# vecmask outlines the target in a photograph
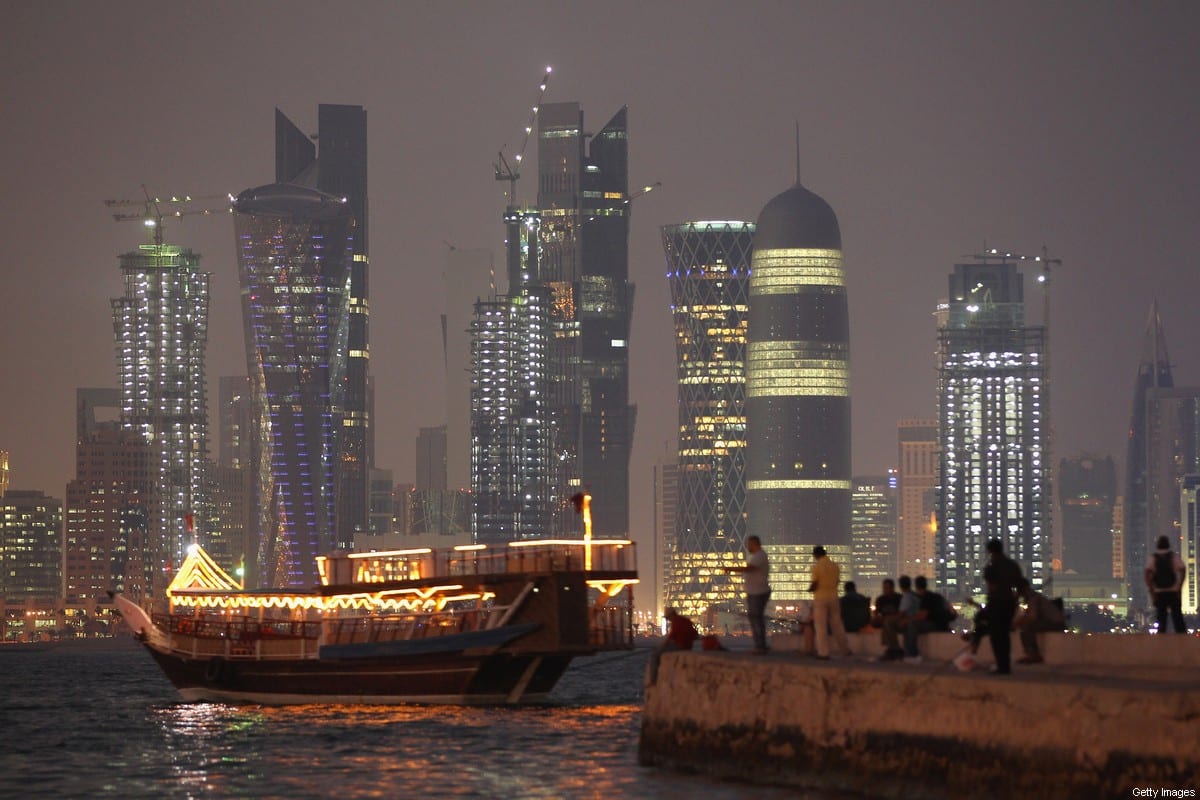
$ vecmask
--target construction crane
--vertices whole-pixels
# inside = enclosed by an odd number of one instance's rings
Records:
[[[495,181],[508,181],[509,187],[507,195],[510,207],[516,207],[516,184],[520,177],[519,172],[520,165],[535,125],[537,115],[549,82],[553,67],[547,66],[539,86],[537,100],[532,108],[529,120],[524,130],[524,135],[520,150],[515,154],[513,164],[509,163],[502,150],[498,152],[498,159],[494,166]]]
[[[662,186],[661,180],[654,183],[643,187],[629,194],[624,201],[624,204],[628,205],[634,200]]]
[[[146,227],[151,229],[153,243],[157,246],[163,245],[163,221],[165,217],[180,217],[200,214],[227,213],[232,211],[233,195],[185,196],[172,196],[168,198],[151,197],[145,185],[141,185],[144,200],[123,200],[109,199],[104,201],[104,205],[110,208],[141,208],[139,212],[113,212],[113,219],[118,222],[141,221]],[[187,207],[193,203],[206,205],[194,207]]]

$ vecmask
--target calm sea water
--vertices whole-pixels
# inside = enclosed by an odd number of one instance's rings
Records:
[[[665,799],[816,798],[825,796],[715,781],[704,777],[642,767],[636,762],[646,650],[603,654],[575,662],[546,706],[514,708],[311,706],[276,708],[184,703],[143,651],[96,652],[61,648],[38,653],[0,654],[0,798],[380,798],[660,798]]]

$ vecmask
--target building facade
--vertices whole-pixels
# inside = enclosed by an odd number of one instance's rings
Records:
[[[346,300],[348,312],[338,352],[342,360],[333,412],[335,441],[334,492],[336,537],[339,542],[352,543],[354,532],[368,528],[369,470],[374,464],[374,447],[368,390],[369,352],[369,270],[367,140],[367,111],[358,105],[319,104],[316,144],[282,113],[276,109],[276,183],[303,185],[344,201],[349,210],[352,257],[345,267],[347,274]]]
[[[1006,553],[1019,563],[1035,588],[1042,588],[1050,579],[1049,525],[1051,486],[1049,465],[1045,463],[1049,436],[1044,327],[1026,325],[1022,275],[1013,262],[1001,258],[956,265],[949,281],[949,303],[939,320],[938,402],[940,450],[937,543],[937,578],[948,597],[959,598],[983,593],[981,570],[987,559],[986,541],[1000,538]]]
[[[845,580],[856,580],[860,592],[872,597],[879,592],[883,579],[898,577],[895,568],[897,557],[897,478],[894,472],[888,475],[854,478],[851,498],[852,560],[842,574]]]
[[[1197,570],[1200,566],[1200,474],[1192,473],[1183,476],[1180,489],[1181,542],[1178,551],[1184,563],[1186,572],[1182,592],[1182,601],[1183,613],[1189,615],[1200,613],[1200,580],[1197,576]]]
[[[761,211],[756,227],[749,294],[750,318],[746,366],[747,466],[747,534],[759,536],[772,559],[773,602],[805,596],[812,546],[824,545],[833,559],[846,564],[851,554],[851,515],[849,321],[839,222],[827,202],[798,183],[771,200]]]
[[[54,604],[61,602],[63,592],[62,543],[63,506],[60,499],[47,496],[42,491],[10,490],[0,502],[0,594],[6,603],[21,604],[32,602]]]
[[[1105,580],[1112,579],[1113,516],[1117,493],[1116,465],[1112,457],[1086,454],[1060,460],[1058,485],[1059,515],[1063,554],[1062,569],[1082,576]]]
[[[154,497],[149,522],[148,560],[155,564],[156,575],[182,563],[187,547],[196,539],[206,545],[202,522],[210,517],[205,498],[205,476],[208,453],[208,416],[205,365],[209,303],[209,274],[200,270],[200,256],[187,249],[156,243],[119,256],[125,294],[111,301],[116,344],[122,427],[139,435],[151,448],[156,467]]]
[[[629,402],[628,353],[634,291],[628,275],[629,196],[627,112],[624,107],[593,135],[586,132],[582,110],[576,101],[540,105],[537,120],[538,147],[539,281],[551,291],[553,337],[549,342],[550,400],[554,418],[552,450],[557,455],[553,485],[557,488],[551,530],[564,534],[577,532],[580,525],[568,498],[584,488],[593,495],[592,516],[596,536],[626,536],[629,531],[629,459],[634,435],[635,409]]]
[[[896,573],[901,574],[930,576],[936,572],[936,490],[939,464],[937,420],[909,419],[898,422],[898,439],[899,445],[897,531],[898,547]]]
[[[1149,600],[1141,576],[1151,548],[1150,543],[1161,533],[1152,528],[1150,520],[1152,463],[1149,454],[1149,392],[1174,388],[1174,383],[1161,318],[1155,303],[1151,308],[1144,335],[1143,353],[1135,379],[1127,449],[1124,506],[1124,572],[1128,582],[1131,603],[1136,607],[1148,608]]]
[[[340,538],[337,511],[338,423],[352,419],[335,413],[343,406],[350,323],[350,273],[354,255],[354,219],[345,199],[293,184],[276,184],[243,191],[234,202],[235,222],[247,360],[253,406],[251,464],[255,488],[256,528],[260,535],[254,559],[248,559],[248,586],[314,586],[317,582],[315,556],[353,544]]]
[[[706,221],[663,226],[662,239],[667,262],[677,359],[679,426],[678,432],[677,517],[667,576],[670,603],[687,616],[697,616],[714,607],[727,611],[743,603],[741,574],[727,574],[724,568],[742,564],[745,539],[745,465],[746,461],[745,362],[749,316],[748,295],[754,224],[734,221]]]

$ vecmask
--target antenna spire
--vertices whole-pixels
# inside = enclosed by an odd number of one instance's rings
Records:
[[[796,176],[796,184],[800,185],[801,181],[800,164],[800,131],[798,119],[795,122],[795,156],[796,160],[795,164]]]

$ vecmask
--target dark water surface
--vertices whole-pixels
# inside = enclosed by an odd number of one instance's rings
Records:
[[[825,796],[738,784],[639,766],[636,760],[646,651],[608,653],[576,662],[561,681],[549,706],[513,708],[322,706],[263,707],[184,703],[142,650],[107,652],[60,648],[41,653],[0,653],[0,797],[7,798],[478,798],[700,798],[816,798]]]

